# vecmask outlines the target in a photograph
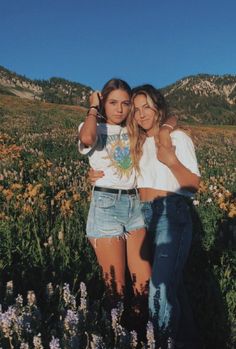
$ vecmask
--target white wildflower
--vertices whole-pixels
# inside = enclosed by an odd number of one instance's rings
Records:
[[[119,323],[121,318],[122,312],[123,314],[124,307],[122,302],[120,302],[117,304],[117,308],[113,308],[111,311],[112,327],[114,331],[116,340],[117,340],[119,335],[120,339],[127,337],[124,329]]]
[[[12,281],[8,281],[6,285],[6,295],[8,296],[12,296],[13,294],[13,281],[11,280]]]
[[[60,241],[64,241],[64,231],[62,230],[61,229],[58,233],[58,238]]]
[[[23,306],[23,299],[22,295],[18,294],[18,295],[16,299],[16,306],[20,308]]]
[[[76,333],[78,326],[79,319],[78,314],[74,311],[69,309],[68,311],[67,309],[67,314],[64,320],[64,326],[65,330],[69,331],[73,336]]]
[[[49,246],[52,246],[53,244],[53,240],[52,236],[49,236],[47,242]]]
[[[105,345],[103,341],[102,337],[94,334],[92,334],[92,342],[90,343],[91,347],[91,349],[105,349]]]
[[[81,282],[80,285],[80,291],[81,295],[80,300],[80,310],[84,311],[85,313],[87,309],[87,291],[85,283]]]
[[[155,343],[154,328],[152,322],[148,321],[147,326],[147,330],[146,334],[147,340],[147,348],[150,349],[155,349]]]
[[[20,346],[20,349],[29,349],[29,344],[24,342],[22,342]]]
[[[117,326],[119,321],[118,316],[118,312],[117,308],[113,308],[111,311],[112,327],[115,332],[117,330]]]
[[[46,294],[49,300],[53,295],[54,293],[54,289],[52,283],[51,282],[47,284],[46,289]]]
[[[50,343],[49,344],[50,349],[60,349],[60,346],[59,339],[54,337],[53,335],[52,338],[52,339]]]
[[[167,349],[171,349],[175,347],[175,344],[173,339],[169,337],[167,341]]]
[[[69,286],[70,285],[65,283],[63,287],[63,299],[65,303],[65,305],[70,307],[75,310],[76,308],[76,302],[75,297],[71,294]]]
[[[138,344],[138,341],[137,332],[134,330],[130,332],[130,345],[132,349],[135,349],[136,348]]]
[[[17,315],[16,312],[16,308],[15,308],[11,306],[7,309],[7,311],[3,313],[1,311],[0,316],[0,328],[4,336],[4,337],[8,338],[12,335],[14,331],[18,332],[19,330],[20,324],[20,320]]]
[[[200,203],[199,200],[193,200],[193,205],[195,206],[199,206]]]
[[[29,306],[37,305],[36,304],[36,296],[34,291],[33,290],[29,290],[31,291],[28,291],[27,296],[27,301]]]
[[[43,349],[42,341],[41,338],[41,334],[39,333],[38,335],[33,337],[33,341],[34,349]]]

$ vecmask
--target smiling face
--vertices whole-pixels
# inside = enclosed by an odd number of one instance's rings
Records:
[[[134,108],[134,118],[138,125],[145,131],[148,136],[153,136],[155,132],[155,125],[157,120],[158,112],[153,108],[155,107],[151,106],[147,99],[146,95],[142,94],[135,96],[133,100]]]
[[[124,90],[120,89],[118,89],[111,92],[110,93],[107,98],[104,106],[107,122],[108,124],[115,125],[120,125],[127,117],[130,111],[130,97],[128,93]]]

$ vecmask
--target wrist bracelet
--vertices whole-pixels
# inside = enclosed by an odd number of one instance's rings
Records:
[[[98,111],[99,110],[99,106],[93,105],[89,107],[89,109],[93,109],[92,108],[97,110]]]
[[[172,125],[165,123],[160,126],[163,127],[165,126],[168,127],[173,130],[174,130],[174,127]]]
[[[87,115],[91,114],[90,113],[91,109],[95,109],[96,111],[96,117],[98,112],[97,108],[93,107],[90,107],[87,112]],[[95,114],[94,113],[94,115],[95,115]]]

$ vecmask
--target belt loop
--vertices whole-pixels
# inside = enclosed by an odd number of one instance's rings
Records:
[[[121,196],[121,189],[119,189],[117,200],[119,201]]]
[[[94,194],[94,190],[95,186],[94,184],[92,187],[92,196]]]

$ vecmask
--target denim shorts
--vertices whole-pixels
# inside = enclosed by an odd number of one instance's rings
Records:
[[[139,199],[138,194],[127,195],[129,194],[117,194],[97,191],[93,191],[92,198],[88,215],[86,230],[87,237],[92,238],[119,237],[124,237],[126,233],[146,227],[141,210],[140,200]]]

